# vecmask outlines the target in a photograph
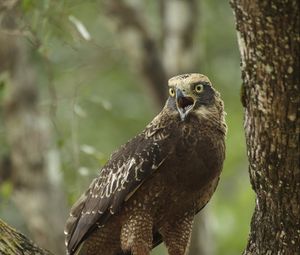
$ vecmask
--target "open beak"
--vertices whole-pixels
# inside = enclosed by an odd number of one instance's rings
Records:
[[[177,108],[178,110],[182,121],[184,121],[189,112],[193,109],[194,103],[194,99],[191,97],[187,96],[179,89],[177,89],[176,92],[176,102]]]

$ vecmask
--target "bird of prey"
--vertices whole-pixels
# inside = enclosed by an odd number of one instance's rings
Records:
[[[223,102],[207,77],[196,73],[175,76],[168,81],[169,96],[163,109],[146,127],[142,132],[133,138],[111,155],[109,160],[100,171],[99,175],[92,182],[87,190],[72,207],[65,229],[67,252],[71,255],[75,254],[84,255],[149,255],[152,248],[164,241],[170,255],[182,255],[187,254],[194,216],[207,204],[217,186],[225,155],[225,139],[227,127],[225,123]]]

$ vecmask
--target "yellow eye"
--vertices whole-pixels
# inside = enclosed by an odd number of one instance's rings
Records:
[[[169,91],[170,96],[173,97],[175,96],[175,92],[174,88],[170,88]]]
[[[197,84],[199,85],[196,85],[194,89],[196,93],[201,93],[202,92],[204,87],[203,86],[202,84]]]

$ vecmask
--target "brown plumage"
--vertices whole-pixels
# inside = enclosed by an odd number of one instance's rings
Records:
[[[143,131],[124,145],[114,153],[87,190],[73,206],[65,228],[67,250],[69,254],[92,255],[119,255],[123,254],[144,255],[149,255],[152,248],[163,241],[167,245],[169,255],[185,255],[188,248],[194,216],[206,205],[216,188],[225,156],[225,145],[224,141],[226,132],[223,104],[218,92],[214,90],[206,76],[199,74],[185,74],[174,77],[169,80],[169,97],[164,108]]]

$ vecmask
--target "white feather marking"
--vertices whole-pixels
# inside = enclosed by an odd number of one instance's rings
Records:
[[[117,179],[117,173],[113,173],[109,175],[108,180],[107,179],[108,185],[106,187],[106,197],[109,197],[113,192],[113,187],[114,183]]]
[[[129,163],[128,170],[133,166],[136,162],[135,158],[132,158]]]
[[[125,164],[120,161],[119,160],[115,166],[117,166],[116,172],[112,172],[106,176],[106,180],[102,182],[100,191],[101,190],[100,194],[99,194],[101,198],[105,197],[109,197],[118,190],[119,191],[123,189],[125,189],[124,184],[128,181],[128,177],[130,170],[135,163],[136,163],[136,159],[135,158],[131,158],[131,159],[126,161]]]

